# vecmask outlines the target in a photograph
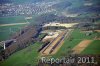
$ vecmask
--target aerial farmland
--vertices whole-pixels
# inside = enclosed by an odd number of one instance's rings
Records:
[[[17,0],[4,0],[0,1],[0,66],[88,66],[92,64],[94,66],[99,66],[100,64],[100,57],[99,59],[100,53],[100,4],[99,6],[100,2],[97,0],[98,1],[90,0],[81,0],[83,1],[77,0],[30,0],[21,0],[23,1]],[[79,63],[78,59],[82,59],[81,60]],[[64,62],[65,60],[66,62],[66,63]]]

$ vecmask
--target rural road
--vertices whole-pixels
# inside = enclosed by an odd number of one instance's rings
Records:
[[[29,22],[24,22],[26,23],[17,23],[5,24],[0,24],[0,26],[9,26],[20,25],[29,24]]]

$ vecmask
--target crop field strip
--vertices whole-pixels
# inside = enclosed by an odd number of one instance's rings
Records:
[[[88,47],[89,44],[91,44],[92,40],[84,40],[82,41],[72,49],[74,51],[73,54],[79,54],[87,47]]]
[[[8,39],[14,34],[22,29],[25,25],[25,24],[21,25],[17,25],[7,26],[0,26],[0,41],[7,40]]]
[[[25,23],[17,23],[5,24],[0,24],[0,27],[5,26],[12,26],[17,25],[21,25],[30,24],[27,22]]]
[[[96,33],[91,33],[91,35],[90,36],[86,36],[86,32],[83,32],[80,29],[75,29],[75,30],[73,30],[72,34],[70,35],[70,38],[67,39],[67,38],[65,39],[64,44],[62,45],[61,49],[59,49],[59,51],[56,54],[52,55],[53,57],[62,57],[63,55],[65,56],[65,55],[67,55],[68,52],[71,51],[74,47],[77,46],[79,43],[82,42],[83,40],[91,40],[90,44],[88,46],[84,48],[84,50],[80,52],[80,54],[84,54],[85,53],[85,54],[89,54],[87,53],[88,51],[85,50],[88,49],[89,46],[91,46],[92,40],[94,42],[94,41],[97,41],[97,39],[95,39],[95,36],[97,36],[97,34]],[[97,48],[94,49],[96,52]],[[92,52],[91,54],[93,54]],[[99,40],[100,41],[100,40]],[[98,45],[98,44],[97,44]],[[90,50],[89,50],[90,51]],[[98,50],[99,51],[99,50]],[[86,52],[86,53],[85,52]],[[90,52],[89,52],[90,53]],[[95,54],[96,54],[96,53]]]
[[[94,40],[91,44],[82,51],[81,54],[98,54],[99,56],[100,52],[100,40]]]

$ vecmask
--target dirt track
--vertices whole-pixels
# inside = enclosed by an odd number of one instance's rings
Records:
[[[90,43],[91,45],[92,40],[84,40],[82,41],[71,50],[74,50],[73,54],[80,54]]]
[[[52,55],[50,54],[55,54],[60,48],[63,44],[64,43],[64,39],[69,36],[69,35],[72,30],[68,30],[70,31],[67,30],[65,32],[64,30],[61,34],[60,33],[58,37],[54,39],[51,43],[44,48],[43,49],[41,52],[41,55],[50,55],[48,54]]]
[[[52,48],[56,45],[59,40],[60,42],[60,40],[65,33],[66,32],[62,32],[61,34],[50,43],[51,44],[47,46],[47,49],[46,47],[42,53],[45,55],[51,54],[50,53],[50,51],[54,50]]]
[[[100,32],[100,30],[96,30],[94,31]]]
[[[56,48],[52,53],[53,54],[55,54],[61,47],[64,43],[64,39],[67,38],[65,39],[69,38],[70,34],[71,36],[72,30],[68,30],[66,33],[65,37],[64,38]]]
[[[24,22],[26,23],[17,23],[5,24],[0,24],[0,26],[10,26],[19,25],[28,24],[28,22]]]

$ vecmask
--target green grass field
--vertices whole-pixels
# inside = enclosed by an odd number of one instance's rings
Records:
[[[18,23],[23,23],[27,22],[27,21],[32,23],[33,22],[34,24],[34,20],[36,16],[37,18],[37,15],[32,15],[29,17],[32,17],[32,19],[30,19],[26,20],[25,18],[29,16],[26,16],[14,16],[4,17],[0,17],[0,24],[5,24]]]
[[[13,54],[9,57],[6,61],[0,62],[0,66],[36,66],[37,62],[38,64],[38,58],[39,60],[40,56],[39,52],[37,52],[40,47],[42,44],[40,43],[34,43],[36,44],[31,45],[28,47]]]
[[[15,33],[25,26],[26,25],[17,25],[13,26],[6,26],[2,27],[4,26],[0,27],[0,41],[2,41],[8,39],[11,35]]]
[[[64,44],[62,46],[59,50],[55,55],[52,56],[57,58],[57,57],[60,58],[66,56],[68,53],[69,50],[72,49],[73,47],[76,46],[82,39],[84,37],[82,33],[80,33],[80,31],[77,29],[73,31],[70,37],[74,38],[70,41],[70,39],[65,39]],[[76,39],[78,39],[76,40]],[[80,35],[80,36],[79,35]],[[77,37],[77,38],[76,38]],[[70,48],[69,48],[70,47]]]
[[[41,33],[38,38],[40,39],[44,37],[46,34],[42,33]]]
[[[98,34],[94,33],[93,34],[92,32],[90,36],[86,36],[86,33],[85,32],[81,32],[79,29],[75,29],[72,33],[70,37],[72,37],[72,38],[71,42],[69,39],[65,39],[65,42],[64,43],[57,53],[58,54],[56,54],[52,57],[62,57],[67,55],[69,50],[70,50],[78,44],[83,40],[85,39],[89,39],[93,40],[93,38]],[[98,48],[94,47],[96,48],[94,49],[98,51]],[[87,51],[86,53],[88,53]],[[94,41],[94,43],[95,43],[95,42]],[[70,48],[69,49],[69,47],[70,47]],[[91,51],[91,53],[92,53],[92,52]]]
[[[72,34],[71,37],[74,39],[78,40],[89,39],[94,39],[94,38],[97,34],[98,33],[93,33],[92,31],[91,35],[88,35],[87,37],[86,32],[82,32],[81,30],[77,29],[75,29]]]
[[[15,23],[21,23],[26,22],[25,17],[23,16],[11,16],[9,17],[0,17],[0,24],[4,24]]]
[[[54,56],[53,54],[53,57],[58,58],[64,57],[69,54],[68,51],[70,50],[80,42],[82,40],[74,40],[70,41],[66,39],[65,40],[65,41],[61,48],[59,50]],[[69,47],[70,47],[70,48],[69,49]]]
[[[100,54],[100,40],[94,40],[82,53],[80,54]]]
[[[23,27],[26,25],[15,25],[13,26],[0,26],[0,41],[8,39],[11,35],[17,31],[18,31]],[[4,17],[0,17],[0,24],[5,24],[18,23],[23,23],[27,22],[27,21],[33,24],[34,24],[34,19],[36,16],[34,15],[32,15],[32,19],[25,20],[26,17],[24,16],[16,16]],[[33,23],[32,23],[32,22],[33,22]]]

